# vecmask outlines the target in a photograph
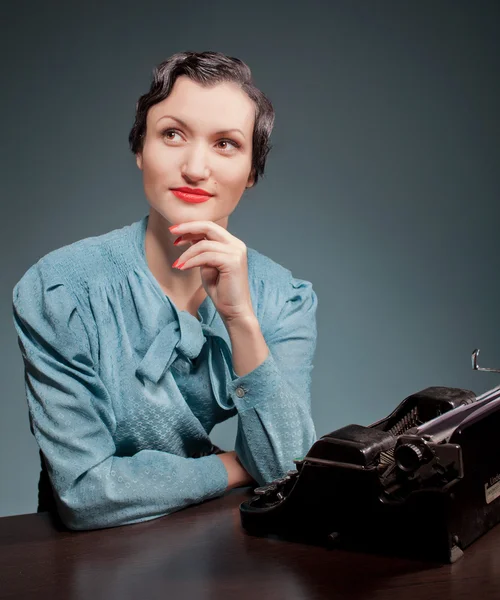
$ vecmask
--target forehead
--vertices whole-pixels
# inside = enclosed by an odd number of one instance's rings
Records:
[[[255,113],[255,106],[252,100],[235,83],[229,82],[220,83],[210,87],[205,87],[185,76],[179,76],[175,82],[170,94],[167,98],[151,107],[148,113],[148,120],[154,124],[164,115],[171,115],[181,119],[194,127],[204,127],[218,129],[238,128],[249,131],[253,128]]]

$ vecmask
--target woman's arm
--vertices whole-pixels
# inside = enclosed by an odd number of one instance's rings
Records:
[[[262,364],[269,354],[269,349],[262,334],[259,323],[256,317],[245,317],[238,319],[224,323],[231,339],[233,370],[238,377],[242,377],[255,369]]]
[[[235,449],[245,469],[260,486],[281,477],[295,466],[293,460],[304,456],[317,439],[311,413],[311,376],[317,336],[316,321],[317,297],[309,282],[293,278],[290,273],[289,281],[279,287],[269,302],[271,313],[268,317],[269,322],[266,347],[270,350],[268,356],[262,361],[265,351],[262,332],[254,330],[245,332],[245,328],[234,329],[231,338],[237,355],[235,373],[240,369],[243,374],[231,382],[230,396],[238,412],[238,427]]]
[[[67,527],[78,530],[110,527],[150,520],[223,494],[228,486],[228,474],[224,462],[215,454],[199,458],[187,458],[161,451],[145,449],[131,456],[117,456],[112,433],[116,426],[109,393],[98,374],[93,362],[88,335],[73,296],[50,269],[36,265],[29,270],[15,287],[13,293],[14,322],[25,367],[25,387],[34,436],[45,458],[59,514]]]

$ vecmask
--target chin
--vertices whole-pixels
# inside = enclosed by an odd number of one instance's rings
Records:
[[[198,220],[214,220],[209,213],[209,211],[205,210],[196,204],[190,205],[186,203],[186,206],[172,208],[171,206],[166,208],[150,205],[160,218],[161,217],[170,223],[173,224]]]

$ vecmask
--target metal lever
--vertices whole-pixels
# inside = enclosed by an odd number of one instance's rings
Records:
[[[495,372],[500,373],[500,369],[483,368],[478,366],[477,359],[480,351],[479,349],[475,349],[472,354],[472,366],[473,370],[485,371],[490,372]]]

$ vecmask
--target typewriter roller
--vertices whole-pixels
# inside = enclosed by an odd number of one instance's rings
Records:
[[[248,533],[263,536],[271,534],[290,540],[339,548],[422,558],[440,562],[453,562],[462,555],[465,548],[500,521],[500,450],[497,437],[500,426],[500,386],[478,397],[469,390],[446,387],[430,387],[408,397],[387,417],[367,427],[353,424],[324,435],[316,441],[303,459],[294,461],[296,468],[268,485],[254,489],[254,497],[240,505],[241,524]],[[473,369],[495,371],[478,367],[477,360],[479,349],[472,354]]]

